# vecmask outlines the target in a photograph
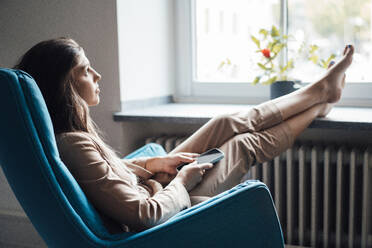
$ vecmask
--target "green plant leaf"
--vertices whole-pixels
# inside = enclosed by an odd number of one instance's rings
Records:
[[[284,44],[275,44],[272,49],[272,52],[277,54],[278,53],[281,51],[284,46]]]
[[[287,71],[287,70],[295,68],[294,67],[294,60],[292,59],[290,59],[287,64],[286,66],[280,68],[280,74],[282,74]],[[287,78],[286,76],[282,76],[281,79]]]
[[[255,76],[254,82],[253,80],[252,84],[255,85],[258,83],[259,83],[259,82],[261,78],[262,77],[258,76],[256,78]]]
[[[327,68],[327,64],[328,65],[326,61],[323,59],[321,59],[320,62],[320,66],[323,68]]]
[[[261,49],[260,46],[260,42],[257,38],[252,35],[251,36],[252,41],[256,44],[259,49]]]
[[[292,59],[290,59],[287,64],[288,68],[289,68],[293,69],[294,67],[294,60]]]
[[[278,37],[280,34],[278,29],[273,25],[271,29],[271,36],[274,37]]]
[[[269,42],[267,45],[267,48],[271,51],[275,41],[271,41],[273,42]]]
[[[316,45],[310,45],[309,52],[311,54],[318,50],[320,48]]]
[[[273,83],[277,80],[277,76],[275,76],[270,78],[261,84],[265,85],[269,85]]]
[[[303,41],[298,49],[297,53],[298,52],[300,54],[306,51],[307,47],[306,49],[306,45],[304,41]]]
[[[317,64],[319,59],[320,58],[316,55],[311,55],[309,59],[311,61],[315,64]]]
[[[219,65],[217,69],[220,70],[224,67],[225,63],[225,61],[222,61]]]
[[[257,63],[258,66],[262,69],[266,71],[270,70],[271,69],[266,67],[261,63]]]
[[[266,40],[267,34],[268,36],[268,31],[265,29],[260,29],[259,34],[262,34]]]

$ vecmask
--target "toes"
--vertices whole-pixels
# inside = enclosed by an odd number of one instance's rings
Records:
[[[344,56],[337,64],[335,67],[343,70],[346,70],[347,66],[348,68],[352,62],[352,58],[354,51],[354,46],[352,45],[348,45],[346,46],[345,46],[343,54]],[[329,69],[335,65],[335,62],[333,61],[332,60],[328,66],[328,70]],[[336,68],[335,70],[337,70]]]
[[[344,50],[343,55],[352,55],[354,52],[354,46],[352,45],[347,45]]]
[[[332,60],[329,64],[328,67],[328,69],[332,67],[335,63],[336,62]]]
[[[336,67],[340,69],[341,70],[345,71],[350,65],[352,63],[352,59],[354,51],[354,47],[351,45],[349,45],[345,47],[344,53],[344,57],[337,63]]]
[[[348,45],[346,46],[345,47],[343,52],[343,56],[344,54],[345,56],[348,49]]]

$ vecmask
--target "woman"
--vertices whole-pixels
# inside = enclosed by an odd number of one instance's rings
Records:
[[[343,58],[336,64],[319,80],[288,95],[259,105],[247,111],[219,116],[212,119],[166,156],[162,157],[121,160],[102,140],[96,127],[90,117],[88,107],[99,104],[99,82],[102,76],[92,68],[82,48],[72,39],[61,38],[41,42],[30,49],[21,59],[16,68],[28,72],[36,81],[45,99],[54,127],[60,156],[92,203],[102,215],[110,231],[115,232],[116,223],[120,223],[121,231],[140,231],[162,223],[180,211],[232,187],[238,184],[249,169],[256,161],[260,163],[271,159],[291,146],[296,137],[317,117],[327,115],[334,104],[340,99],[345,81],[345,72],[351,63],[354,48],[350,45],[345,48]],[[195,164],[195,156],[216,146],[225,152],[225,158],[215,165],[209,164]],[[189,163],[178,172],[176,168],[182,163]]]

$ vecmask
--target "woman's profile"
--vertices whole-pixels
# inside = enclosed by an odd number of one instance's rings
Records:
[[[25,71],[33,77],[38,85],[46,102],[52,121],[61,158],[94,206],[101,214],[110,232],[125,231],[141,231],[164,222],[182,210],[205,200],[237,185],[256,162],[262,162],[270,160],[291,146],[296,138],[315,118],[325,116],[329,113],[335,103],[339,101],[345,84],[345,72],[352,62],[354,48],[350,45],[345,47],[342,59],[331,66],[327,72],[318,80],[290,94],[232,114],[226,114],[214,117],[166,156],[149,158],[127,159],[120,159],[116,154],[103,140],[98,129],[90,117],[89,107],[99,104],[101,75],[93,69],[82,47],[74,40],[67,38],[58,38],[38,43],[24,54],[15,68]],[[218,148],[224,152],[225,157],[215,165],[208,163],[196,164],[196,156],[212,148]],[[188,164],[178,171],[177,167],[184,162]]]

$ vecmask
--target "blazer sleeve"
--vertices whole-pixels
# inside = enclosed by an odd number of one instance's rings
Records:
[[[191,206],[190,198],[188,193],[183,184],[174,180],[166,187],[152,195],[145,188],[140,185],[131,183],[131,176],[128,170],[122,170],[118,174],[115,168],[111,167],[103,158],[90,138],[86,135],[78,133],[72,133],[57,140],[61,158],[84,191],[88,198],[94,206],[106,215],[119,222],[128,226],[131,231],[141,231],[164,222],[171,217],[180,211]]]

